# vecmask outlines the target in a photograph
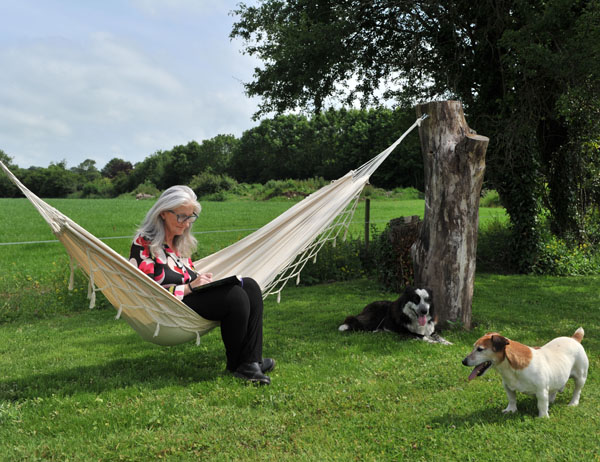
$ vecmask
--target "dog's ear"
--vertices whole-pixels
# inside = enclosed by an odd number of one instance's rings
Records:
[[[502,336],[497,334],[493,334],[491,338],[492,346],[492,351],[497,352],[504,350],[507,344],[508,345],[509,344],[509,340]]]

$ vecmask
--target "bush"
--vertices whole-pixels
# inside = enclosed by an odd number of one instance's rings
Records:
[[[223,193],[233,190],[238,184],[236,180],[224,174],[215,174],[208,170],[198,175],[195,175],[190,182],[189,186],[195,192],[197,196],[206,199],[207,196],[219,193],[222,196],[213,196],[216,197],[224,197]]]
[[[318,177],[304,180],[294,180],[290,179],[284,180],[270,180],[265,184],[261,195],[261,199],[266,200],[274,198],[286,198],[288,199],[303,198],[309,195],[329,183],[322,178]]]
[[[108,198],[113,197],[114,189],[112,182],[109,178],[100,177],[93,180],[84,184],[81,190],[77,193],[75,193],[74,197],[79,198]]]
[[[420,222],[418,218],[411,220],[401,217],[390,221],[379,235],[375,235],[369,250],[373,259],[373,265],[376,269],[376,274],[379,281],[386,290],[398,293],[402,291],[406,286],[414,284],[414,274],[412,258],[410,254],[410,248],[418,237]]]
[[[424,193],[420,191],[415,188],[409,187],[411,188],[395,188],[392,192],[392,197],[402,200],[416,200],[424,198]]]
[[[365,252],[364,243],[360,238],[347,238],[345,242],[338,238],[335,245],[330,241],[324,244],[320,250],[314,263],[311,261],[307,262],[301,273],[300,285],[310,285],[355,279],[368,275],[372,266],[367,263],[366,259],[368,258]]]
[[[224,191],[219,191],[211,194],[207,194],[203,196],[202,195],[202,199],[206,201],[221,202],[225,201],[229,198],[228,194]]]
[[[138,194],[143,194],[155,197],[159,197],[161,193],[159,189],[150,181],[146,180],[145,182],[138,185],[133,192],[134,196]]]
[[[549,235],[543,244],[541,253],[537,261],[532,270],[534,274],[560,276],[569,276],[597,274],[600,267],[600,258],[597,253],[593,252],[592,247],[588,244],[568,244],[565,240],[560,239],[553,235]]]
[[[343,242],[338,240],[335,247],[330,243],[325,244],[319,253],[316,263],[308,262],[301,273],[301,284],[306,285],[353,279],[361,277],[376,277],[385,290],[400,293],[406,286],[414,283],[414,275],[412,259],[410,255],[410,248],[417,237],[420,224],[419,220],[408,222],[402,217],[390,221],[382,233],[377,233],[375,227],[372,228],[372,238],[368,251],[365,247],[363,240],[350,238]]]
[[[487,221],[479,230],[476,260],[477,270],[480,271],[504,274],[516,272],[516,268],[511,265],[513,260],[510,254],[512,235],[509,223],[496,218]]]
[[[369,184],[364,187],[363,196],[372,199],[386,199],[409,200],[424,199],[424,193],[412,187],[404,188],[396,188],[390,191],[385,190]]]
[[[480,200],[480,207],[502,207],[499,196],[498,192],[494,190],[487,190],[482,192],[482,196]]]
[[[600,255],[596,250],[596,246],[588,243],[578,243],[573,240],[561,239],[547,231],[542,235],[540,248],[536,250],[535,260],[531,268],[532,273],[541,275],[558,276],[568,276],[597,274],[600,270]],[[495,219],[489,221],[480,228],[478,239],[477,258],[477,271],[500,273],[518,273],[518,268],[512,263],[519,258],[509,252],[514,247],[511,243],[515,237],[509,223]]]

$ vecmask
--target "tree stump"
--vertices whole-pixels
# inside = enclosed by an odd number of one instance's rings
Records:
[[[478,229],[478,209],[485,168],[485,155],[489,140],[487,137],[478,135],[467,126],[461,103],[457,101],[442,101],[418,105],[416,109],[417,118],[426,113],[429,117],[422,122],[419,129],[425,172],[425,214],[418,239],[411,249],[414,267],[415,286],[432,288],[439,325],[444,328],[449,322],[460,322],[465,329],[471,329],[471,312],[475,272]]]

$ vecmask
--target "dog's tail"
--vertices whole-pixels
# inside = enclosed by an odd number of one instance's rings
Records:
[[[576,340],[577,342],[581,343],[582,340],[584,336],[584,329],[581,327],[579,327],[572,336],[572,338]]]

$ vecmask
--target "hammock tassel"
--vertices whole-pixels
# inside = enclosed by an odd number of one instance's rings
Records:
[[[89,297],[90,299],[90,303],[89,308],[92,309],[95,307],[95,303],[96,299],[95,290],[92,290],[91,296]]]
[[[72,291],[74,287],[74,272],[76,268],[76,265],[72,256],[70,256],[70,274],[68,286],[68,291]]]
[[[277,303],[279,304],[281,300],[281,292],[280,290],[277,294]]]
[[[201,342],[201,336],[199,331],[196,331],[196,346],[200,346]]]
[[[336,248],[336,242],[337,240],[338,239],[334,238],[332,243],[332,247],[335,248]]]
[[[90,309],[94,308],[96,299],[93,277],[93,273],[91,271],[90,276],[88,288],[88,298],[90,301],[89,307]]]
[[[88,298],[90,302],[89,308],[91,309],[94,308],[96,299],[95,293],[94,282],[94,271],[91,262],[90,254],[90,250],[86,249],[87,260],[89,264],[89,275]]]
[[[155,331],[153,336],[156,337],[158,336],[160,329],[160,325],[161,324],[157,323]]]
[[[121,305],[118,310],[116,317],[115,315],[115,320],[121,319],[120,318],[121,314],[122,314],[123,309]]]

